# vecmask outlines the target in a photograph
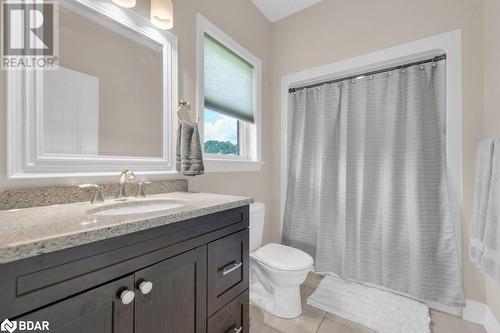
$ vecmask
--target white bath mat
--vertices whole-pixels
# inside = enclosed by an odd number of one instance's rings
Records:
[[[429,308],[423,303],[379,289],[365,286],[357,283],[345,281],[335,275],[327,274],[307,301],[310,305],[360,324],[373,330],[380,333],[430,333],[429,323],[430,324]]]

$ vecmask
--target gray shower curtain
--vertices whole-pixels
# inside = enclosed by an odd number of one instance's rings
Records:
[[[284,219],[283,243],[306,251],[315,258],[315,271],[334,272],[346,279],[377,285],[414,296],[419,299],[461,307],[464,303],[461,273],[446,183],[445,124],[445,62],[441,61],[433,65],[415,66],[360,79],[298,91],[290,96],[292,124],[287,195]]]

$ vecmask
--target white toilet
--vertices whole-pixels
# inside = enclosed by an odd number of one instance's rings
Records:
[[[300,315],[302,311],[300,292],[300,286],[305,280],[308,273],[312,268],[314,262],[311,256],[300,250],[280,244],[272,243],[262,246],[265,209],[264,203],[255,203],[250,206],[250,300],[256,305],[276,316],[284,318],[294,318]]]

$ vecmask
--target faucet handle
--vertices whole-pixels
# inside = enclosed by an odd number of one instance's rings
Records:
[[[149,181],[142,181],[138,183],[137,194],[136,192],[136,197],[146,197],[145,190],[145,185],[148,185],[152,183]]]
[[[133,171],[130,170],[130,169],[126,169],[122,171],[119,177],[119,184],[130,183],[131,183],[135,182],[137,178]]]
[[[102,192],[102,186],[97,184],[80,184],[82,185],[78,185],[78,187],[83,189],[90,188],[94,188],[95,190],[94,194],[91,200],[92,205],[93,204],[101,202],[105,201],[104,200]]]

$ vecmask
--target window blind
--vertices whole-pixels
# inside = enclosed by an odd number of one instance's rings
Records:
[[[254,123],[253,96],[253,66],[206,33],[204,39],[204,96],[205,107],[224,114],[247,122]]]

